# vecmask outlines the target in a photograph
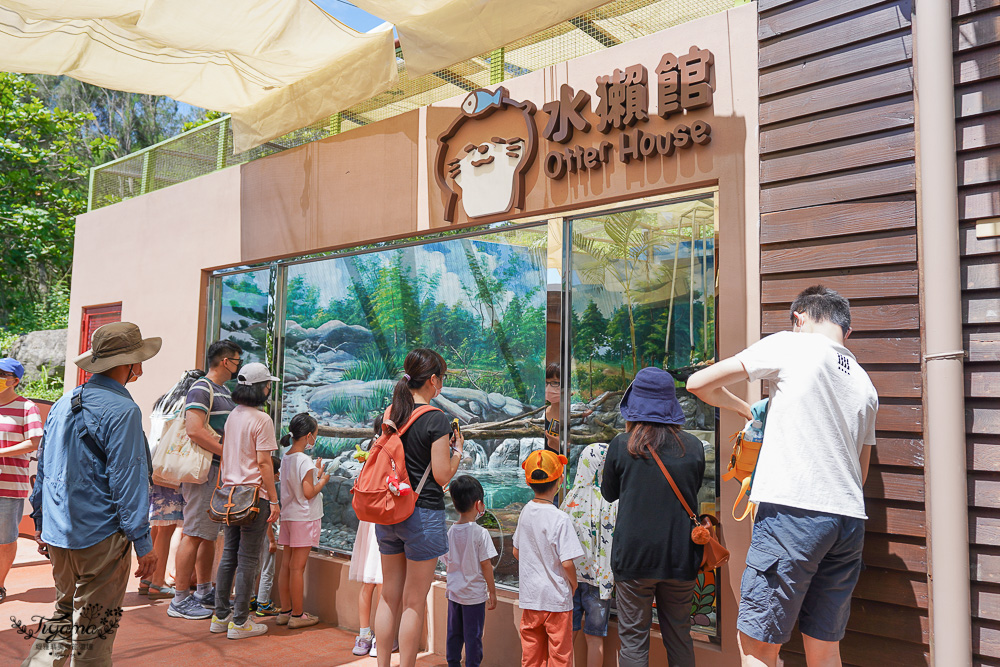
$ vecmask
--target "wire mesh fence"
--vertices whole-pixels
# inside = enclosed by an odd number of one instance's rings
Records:
[[[228,117],[218,119],[139,152],[94,168],[91,173],[90,210],[95,209],[221,169],[246,162],[388,118],[479,88],[497,84],[508,79],[658,32],[667,28],[728,9],[749,0],[616,0],[565,22],[521,39],[504,47],[429,75],[413,78],[408,77],[401,52],[397,51],[398,85],[332,117],[290,133],[245,152],[234,154],[232,134]]]

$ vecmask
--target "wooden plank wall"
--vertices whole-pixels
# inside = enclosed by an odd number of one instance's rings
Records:
[[[977,239],[976,221],[1000,215],[1000,0],[952,0],[954,64],[956,91],[956,133],[958,168],[961,268],[965,348],[967,355],[965,376],[973,631],[973,649],[977,665],[1000,665],[1000,237]]]
[[[821,282],[851,299],[854,333],[847,343],[870,374],[880,396],[876,452],[865,489],[869,517],[865,550],[866,568],[855,592],[851,618],[841,652],[846,665],[880,667],[928,664],[928,597],[925,531],[920,353],[915,194],[916,189],[911,19],[911,0],[758,0],[760,124],[762,335],[790,328],[789,305],[801,289]],[[804,664],[800,638],[795,638],[782,653],[787,664]]]

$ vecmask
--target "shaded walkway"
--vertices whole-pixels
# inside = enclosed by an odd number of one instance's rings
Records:
[[[214,635],[208,632],[209,621],[192,621],[167,617],[166,610],[169,600],[151,601],[137,593],[138,580],[131,578],[124,602],[124,612],[114,652],[114,665],[204,665],[212,667],[227,665],[267,665],[272,667],[349,665],[359,667],[375,667],[375,658],[352,656],[354,634],[323,623],[308,629],[291,631],[284,627],[275,626],[273,617],[264,621],[269,627],[268,635],[238,641],[228,640],[224,634]],[[50,565],[35,550],[33,541],[22,537],[18,542],[18,554],[6,584],[8,598],[0,607],[0,666],[18,665],[28,651],[30,643],[12,627],[11,615],[30,627],[34,615],[52,615],[54,595]],[[427,655],[418,660],[419,667],[444,665],[443,657]],[[393,665],[399,664],[394,656]]]

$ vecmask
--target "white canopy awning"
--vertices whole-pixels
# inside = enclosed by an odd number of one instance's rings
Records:
[[[398,33],[408,76],[415,77],[433,73],[462,61],[475,57],[572,18],[603,4],[609,0],[352,0],[352,4],[371,14],[394,24]]]
[[[235,152],[240,152],[342,111],[393,86],[398,78],[392,29],[362,34],[340,23],[307,0],[35,0],[0,0],[0,71],[64,75],[107,88],[165,96],[200,107],[233,114]]]

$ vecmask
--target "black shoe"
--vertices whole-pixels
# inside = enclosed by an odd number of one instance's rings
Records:
[[[4,587],[0,587],[0,603],[1,603],[6,599],[7,595],[6,589]]]

